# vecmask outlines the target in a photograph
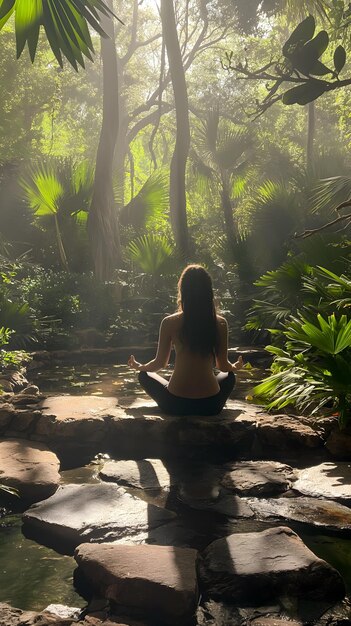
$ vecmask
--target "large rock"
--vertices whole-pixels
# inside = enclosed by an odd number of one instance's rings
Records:
[[[123,488],[111,483],[99,483],[97,484],[71,484],[60,487],[54,496],[30,508],[23,516],[24,529],[27,534],[38,536],[44,540],[46,534],[46,543],[60,547],[61,551],[71,552],[73,548],[83,542],[109,542],[140,533],[156,527],[175,518],[175,514],[169,511],[148,503],[127,493]]]
[[[12,421],[10,433],[20,431],[22,436],[45,443],[56,452],[65,467],[83,465],[100,452],[105,452],[118,459],[181,458],[194,455],[201,459],[252,458],[253,453],[258,458],[286,458],[288,453],[294,458],[304,450],[310,454],[311,448],[317,448],[323,444],[321,436],[302,418],[284,415],[276,416],[267,415],[258,407],[244,402],[229,400],[220,415],[207,417],[203,416],[174,417],[164,414],[154,403],[143,398],[122,398],[119,404],[115,397],[86,396],[64,396],[50,397],[26,408],[18,420]],[[7,422],[12,416],[4,411],[4,428],[8,428]],[[25,393],[17,402],[21,403],[27,398]]]
[[[292,482],[295,478],[294,470],[289,466],[278,462],[268,461],[246,461],[233,464],[229,466],[221,481],[222,485],[228,489],[243,496],[249,496],[272,495],[286,491],[290,487]]]
[[[335,500],[347,505],[351,505],[351,463],[333,462],[327,462],[302,470],[298,471],[298,479],[294,485],[294,489],[305,495],[314,497],[325,498]]]
[[[278,519],[293,522],[298,522],[304,524],[342,533],[350,534],[351,528],[351,509],[338,503],[327,500],[320,500],[308,497],[298,497],[300,498],[257,499],[249,498],[248,503],[260,519]]]
[[[161,546],[103,545],[81,544],[75,552],[75,559],[96,592],[118,604],[135,609],[155,617],[162,623],[179,624],[185,625],[194,615],[197,602],[197,580],[195,566],[197,552],[195,550]]]
[[[321,447],[324,443],[321,435],[317,432],[307,423],[305,419],[285,414],[281,415],[274,415],[260,414],[257,420],[257,437],[263,453],[266,451],[270,453],[275,450],[280,454],[285,451],[289,453],[298,450],[316,448]]]
[[[0,482],[8,486],[18,489],[20,497],[32,503],[49,497],[55,492],[60,482],[59,467],[59,461],[56,455],[41,444],[27,441],[22,439],[8,439],[4,440],[0,440]]]
[[[205,550],[199,563],[200,577],[210,596],[216,599],[224,599],[237,604],[243,602],[250,604],[256,604],[284,594],[286,596],[303,596],[310,599],[328,598],[333,600],[343,597],[345,591],[343,582],[338,572],[325,562],[314,555],[291,529],[279,526],[265,531],[231,535],[215,541]]]
[[[42,441],[46,441],[56,452],[65,465],[83,465],[97,453],[105,450],[111,440],[109,427],[111,420],[124,419],[124,411],[118,407],[117,399],[112,397],[86,396],[52,396],[39,403],[38,407],[42,414],[35,427],[33,438]]]
[[[99,474],[101,478],[107,481],[115,482],[120,485],[134,488],[150,490],[169,490],[172,479],[168,471],[160,459],[145,459],[141,460],[110,461],[105,463]]]
[[[87,437],[91,440],[98,440],[103,439],[105,419],[123,417],[123,412],[118,406],[117,399],[112,397],[86,396],[73,396],[65,395],[63,396],[54,396],[47,398],[40,403],[39,407],[42,412],[42,417],[37,424],[36,431],[37,435],[43,435],[54,438],[59,438],[63,437],[67,439],[74,437]]]

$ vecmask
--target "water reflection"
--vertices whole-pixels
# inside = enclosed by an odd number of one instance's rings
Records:
[[[7,516],[1,519],[0,526],[0,602],[5,602],[24,610],[42,610],[51,603],[68,605],[74,607],[81,607],[85,605],[85,601],[75,591],[73,585],[73,571],[76,563],[72,557],[58,555],[56,552],[24,537],[21,531],[22,520],[20,516]]]

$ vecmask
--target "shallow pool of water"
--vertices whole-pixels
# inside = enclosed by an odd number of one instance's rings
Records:
[[[0,519],[0,601],[25,610],[42,610],[52,603],[78,607],[82,607],[87,603],[75,591],[73,585],[73,572],[76,566],[73,557],[59,555],[54,551],[24,537],[21,530],[21,515],[10,515]]]
[[[133,395],[146,396],[145,392],[139,386],[137,380],[137,373],[126,365],[104,365],[89,364],[85,365],[57,365],[45,369],[32,371],[29,375],[31,383],[38,385],[42,393],[57,393],[83,395],[111,396],[124,397]],[[248,366],[237,374],[237,385],[231,397],[243,400],[251,393],[253,385],[263,377],[263,370]],[[169,379],[172,370],[167,369],[160,374]]]

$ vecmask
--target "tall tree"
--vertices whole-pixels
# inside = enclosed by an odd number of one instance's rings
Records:
[[[103,68],[103,118],[96,160],[95,175],[93,194],[88,220],[88,227],[92,250],[95,274],[98,279],[105,280],[109,278],[114,270],[121,263],[121,256],[118,219],[114,198],[113,185],[113,163],[118,133],[119,115],[119,102],[118,67],[115,40],[114,20],[104,15],[102,22],[103,27],[109,38],[101,38],[101,52]],[[108,0],[109,5],[112,10],[112,0]]]
[[[189,253],[189,243],[186,208],[186,200],[185,177],[187,160],[190,146],[190,130],[188,96],[184,69],[177,31],[173,0],[161,0],[161,16],[163,36],[166,49],[174,95],[176,116],[176,141],[170,167],[170,209],[172,226],[177,246],[186,258]]]

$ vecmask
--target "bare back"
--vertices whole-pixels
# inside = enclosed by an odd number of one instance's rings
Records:
[[[175,395],[187,398],[202,398],[214,395],[219,392],[219,386],[213,371],[214,365],[214,359],[213,355],[203,356],[188,349],[179,339],[182,322],[183,313],[179,312],[166,318],[172,343],[175,349],[176,354],[175,367],[168,386],[168,390]],[[217,315],[217,324],[220,325],[223,318]]]

